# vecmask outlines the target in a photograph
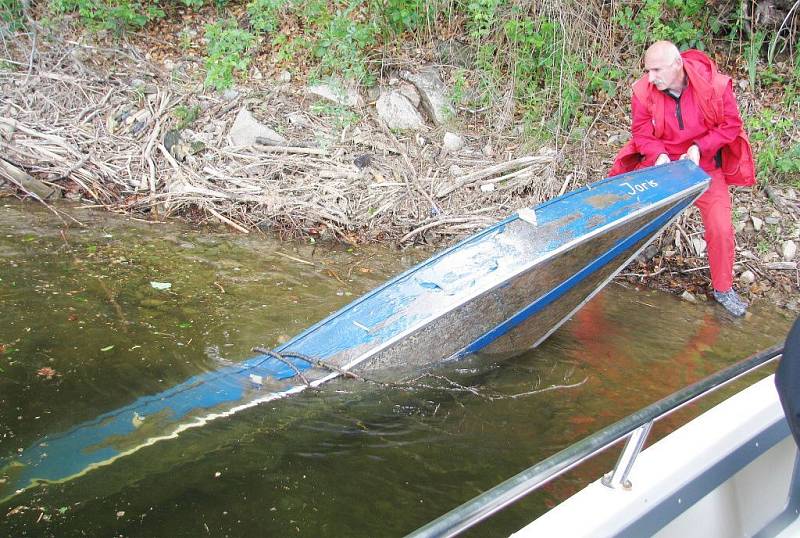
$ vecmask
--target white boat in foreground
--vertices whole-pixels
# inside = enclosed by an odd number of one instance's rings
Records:
[[[687,537],[800,536],[800,463],[797,443],[792,435],[772,374],[710,409],[643,451],[642,447],[653,423],[725,384],[783,356],[783,346],[776,346],[681,390],[589,436],[458,507],[409,535],[414,537],[455,536],[549,482],[584,461],[626,438],[627,442],[613,470],[512,535],[516,538],[541,537]],[[800,368],[800,320],[787,341],[786,355],[793,358],[779,368],[782,402],[787,406],[787,386],[791,398],[800,399],[795,386],[800,380],[785,380]],[[788,404],[795,415],[796,404]]]
[[[800,536],[800,523],[797,518],[798,499],[793,499],[793,470],[797,454],[797,448],[788,428],[774,383],[774,376],[770,375],[711,409],[654,444],[639,455],[628,477],[629,483],[611,489],[599,479],[513,535],[517,538],[558,536],[581,537],[620,536],[689,537]]]

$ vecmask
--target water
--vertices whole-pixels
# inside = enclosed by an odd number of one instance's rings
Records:
[[[728,320],[711,304],[690,305],[668,295],[611,285],[537,350],[502,362],[482,356],[433,372],[410,389],[340,380],[319,391],[250,409],[141,449],[114,462],[61,483],[35,487],[0,503],[0,535],[12,536],[284,536],[391,536],[404,534],[592,432],[681,387],[782,339],[792,320],[768,305],[754,305],[749,320]],[[89,227],[65,226],[42,207],[0,203],[0,346],[0,458],[8,461],[41,439],[175,385],[192,376],[250,356],[252,346],[272,347],[429,255],[429,252],[280,242],[266,236],[232,236],[218,231],[149,224],[73,209],[72,214]],[[617,454],[614,450],[542,490],[475,531],[476,536],[511,532],[610,467]],[[658,427],[658,435],[713,403],[704,400],[698,408],[668,419]],[[11,471],[0,471],[0,488],[10,481]],[[150,282],[171,284],[159,291]]]

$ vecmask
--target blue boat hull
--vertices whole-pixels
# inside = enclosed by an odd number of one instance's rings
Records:
[[[162,393],[142,398],[63,433],[46,436],[24,451],[2,462],[0,503],[35,484],[65,481],[164,439],[174,438],[182,431],[263,403],[294,394],[336,378],[344,371],[369,372],[370,377],[398,380],[442,360],[454,360],[472,352],[513,353],[536,346],[600,289],[708,186],[709,177],[688,161],[679,162],[607,179],[542,204],[522,216],[514,215],[448,249],[395,278],[313,326],[274,351],[286,356],[281,359],[261,354],[238,364],[194,377]]]

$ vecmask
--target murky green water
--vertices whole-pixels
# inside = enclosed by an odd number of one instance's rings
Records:
[[[722,316],[713,305],[689,305],[670,296],[612,285],[537,350],[498,364],[483,356],[433,373],[480,392],[454,391],[446,380],[428,377],[412,391],[341,380],[321,391],[259,406],[160,442],[66,482],[36,487],[0,503],[0,536],[394,536],[404,534],[576,440],[681,387],[782,339],[792,320],[766,305],[754,305],[750,319],[733,321]],[[8,461],[47,434],[57,433],[226,363],[250,357],[252,346],[272,347],[427,256],[423,252],[279,242],[266,236],[248,237],[131,221],[75,210],[74,215],[89,227],[68,227],[42,208],[0,201],[0,461]],[[474,535],[496,535],[515,530],[577,487],[606,470],[617,453],[611,453],[535,494],[476,531]],[[504,397],[550,386],[581,385],[509,399]],[[169,289],[157,290],[152,283],[170,283]],[[0,470],[0,485],[10,476]]]

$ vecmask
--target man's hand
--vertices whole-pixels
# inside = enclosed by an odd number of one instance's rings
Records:
[[[663,153],[657,157],[657,158],[654,164],[656,166],[670,162],[669,156],[667,154]]]
[[[699,147],[693,144],[693,145],[689,147],[686,153],[680,156],[680,160],[687,159],[691,160],[694,164],[699,166],[700,154]]]

